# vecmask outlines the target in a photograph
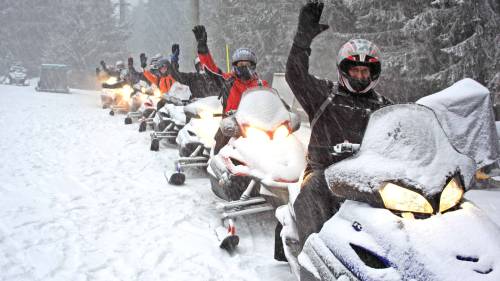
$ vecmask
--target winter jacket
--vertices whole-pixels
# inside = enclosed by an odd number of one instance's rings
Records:
[[[350,156],[350,155],[335,156],[331,155],[331,148],[337,144],[347,141],[354,143],[361,143],[368,121],[370,113],[384,106],[392,104],[393,103],[373,90],[363,94],[352,93],[329,80],[316,78],[309,73],[309,61],[310,49],[304,49],[293,44],[286,64],[286,79],[295,96],[308,115],[310,122],[314,119],[322,104],[332,92],[336,93],[332,100],[312,128],[308,151],[308,169],[323,169]]]
[[[201,98],[211,96],[217,96],[221,94],[222,88],[222,81],[217,77],[211,73],[206,73],[202,74],[194,72],[192,73],[180,72],[177,67],[173,67],[171,73],[175,80],[185,85],[189,86],[190,90],[192,94],[192,98]]]
[[[177,81],[169,74],[165,76],[158,76],[148,70],[144,70],[144,77],[150,82],[158,86],[162,94],[169,92],[172,85]]]
[[[257,79],[253,79],[248,81],[244,81],[236,77],[236,76],[233,72],[229,73],[223,72],[215,63],[210,53],[202,54],[203,53],[198,53],[199,58],[201,63],[205,69],[212,73],[217,75],[222,78],[223,85],[222,94],[224,109],[224,113],[233,110],[237,110],[242,96],[243,92],[250,88],[261,86],[268,87],[268,82],[264,80]]]

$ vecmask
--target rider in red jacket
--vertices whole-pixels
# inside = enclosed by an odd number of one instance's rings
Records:
[[[228,73],[223,72],[215,63],[209,51],[207,44],[207,34],[204,26],[200,25],[194,27],[193,31],[198,44],[198,56],[202,65],[209,71],[218,75],[223,78],[225,86],[223,96],[224,113],[237,109],[240,102],[242,93],[250,88],[260,86],[268,87],[268,82],[259,78],[256,72],[257,57],[250,49],[246,48],[237,49],[232,56],[232,71]]]

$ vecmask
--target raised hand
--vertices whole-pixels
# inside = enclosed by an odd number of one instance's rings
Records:
[[[324,3],[317,0],[311,0],[302,7],[299,16],[299,20],[297,33],[295,38],[294,43],[301,47],[305,48],[309,48],[312,41],[316,36],[330,27],[328,25],[319,23],[322,13],[324,7]]]
[[[198,25],[193,28],[193,32],[195,36],[195,38],[198,44],[198,53],[205,54],[209,52],[208,50],[207,39],[207,33],[205,27],[202,25]]]
[[[141,66],[142,68],[146,68],[147,64],[147,58],[145,54],[143,53],[141,53],[140,56],[140,60]]]

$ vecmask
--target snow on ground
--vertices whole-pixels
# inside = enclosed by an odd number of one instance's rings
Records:
[[[287,264],[273,261],[274,227],[273,214],[241,219],[236,222],[241,239],[238,252],[232,257],[219,248],[214,229],[221,224],[213,204],[219,200],[210,191],[209,181],[204,178],[188,179],[186,186],[176,187],[167,185],[163,175],[164,168],[171,168],[178,151],[166,148],[158,152],[149,152],[149,134],[137,132],[137,124],[125,126],[121,115],[110,117],[108,111],[100,109],[99,98],[96,92],[72,90],[72,94],[37,93],[30,87],[0,86],[0,126],[1,130],[0,195],[0,280],[253,280],[288,280],[292,277]]]

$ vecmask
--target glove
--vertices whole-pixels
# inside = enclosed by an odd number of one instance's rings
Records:
[[[180,48],[179,44],[175,43],[177,44],[173,44],[172,47],[172,54],[178,57],[180,53]]]
[[[173,64],[178,63],[179,59],[180,49],[178,44],[173,44],[172,46],[171,63]]]
[[[128,59],[128,66],[129,68],[133,67],[133,59],[134,58],[130,57]]]
[[[302,7],[300,12],[299,17],[298,29],[294,39],[294,44],[302,48],[307,49],[309,48],[311,44],[313,39],[318,35],[325,30],[329,28],[329,26],[324,24],[319,24],[322,13],[324,7],[324,3],[317,0],[310,0],[307,4]]]
[[[106,69],[106,65],[104,61],[102,59],[100,62],[100,66],[101,65],[103,69]]]
[[[202,25],[198,25],[193,28],[193,32],[195,36],[195,38],[198,44],[197,49],[198,49],[198,53],[202,54],[206,54],[209,52],[207,42],[207,34],[204,26]]]
[[[140,56],[140,60],[141,66],[142,68],[146,68],[147,64],[147,58],[144,53],[141,53]]]

